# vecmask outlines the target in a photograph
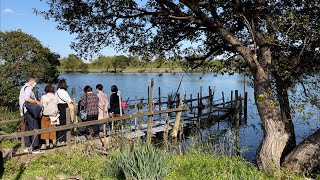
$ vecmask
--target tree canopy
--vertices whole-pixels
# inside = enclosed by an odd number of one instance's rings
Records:
[[[59,74],[56,67],[60,64],[58,59],[59,55],[51,52],[50,50],[42,45],[41,42],[34,37],[30,35],[20,31],[9,31],[7,32],[0,32],[0,101],[2,106],[16,107],[17,102],[15,97],[19,91],[15,88],[20,86],[27,78],[31,76],[37,78],[40,82],[49,83],[53,83],[57,81]]]
[[[298,83],[313,82],[309,77],[319,72],[320,67],[319,52],[320,54],[319,43],[320,32],[319,23],[319,1],[302,1],[290,0],[286,1],[268,0],[234,0],[230,1],[216,0],[159,0],[137,1],[133,0],[117,1],[91,0],[56,0],[48,2],[50,9],[45,12],[40,12],[47,18],[54,18],[59,24],[58,28],[78,35],[72,46],[82,54],[94,53],[109,45],[143,56],[151,56],[159,54],[167,56],[182,56],[193,66],[202,65],[206,59],[212,59],[217,55],[236,56],[240,55],[249,69],[254,82],[255,100],[262,123],[264,132],[264,138],[257,156],[257,161],[260,168],[268,172],[275,172],[283,165],[296,172],[303,171],[309,171],[320,164],[320,160],[313,160],[314,157],[319,157],[320,142],[316,142],[320,135],[319,129],[311,138],[296,146],[288,96],[288,89]],[[307,146],[311,144],[316,147],[311,151]],[[306,150],[310,150],[306,156]]]
[[[62,59],[61,59],[60,63],[61,61],[60,69],[63,69],[64,71],[71,72],[87,72],[88,66],[88,65],[83,62],[77,55],[71,54],[67,57]]]

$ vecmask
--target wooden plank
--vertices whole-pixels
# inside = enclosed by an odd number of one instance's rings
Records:
[[[179,130],[181,115],[181,111],[180,111],[176,113],[176,117],[173,130],[172,133],[172,137],[175,138],[177,137],[178,130]],[[182,101],[180,100],[178,108],[181,108],[182,106]]]

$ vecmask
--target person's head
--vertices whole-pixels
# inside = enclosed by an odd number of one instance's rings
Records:
[[[34,87],[35,87],[37,83],[36,84],[36,79],[33,77],[28,77],[27,82],[28,84]]]
[[[85,93],[92,92],[92,87],[88,86],[85,86],[84,91]]]
[[[45,90],[44,88],[45,93],[54,93],[54,87],[52,85],[48,84],[47,86],[46,84]]]
[[[97,87],[95,88],[99,91],[102,91],[103,89],[103,85],[99,84],[95,86]]]
[[[68,87],[65,79],[61,79],[60,81],[59,79],[58,85],[58,89],[62,89],[67,90],[67,86]]]
[[[111,92],[117,92],[118,90],[117,86],[116,85],[112,85],[111,88]]]

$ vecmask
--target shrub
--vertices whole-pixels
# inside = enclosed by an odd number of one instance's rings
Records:
[[[155,147],[149,143],[142,144],[140,143],[136,143],[131,150],[118,153],[113,152],[109,157],[109,161],[107,164],[107,176],[111,176],[115,178],[121,179],[125,178],[126,179],[134,179],[138,180],[155,179],[163,179],[168,170],[164,162],[165,153]]]

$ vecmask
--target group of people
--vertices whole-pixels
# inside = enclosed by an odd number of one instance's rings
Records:
[[[56,126],[66,125],[67,107],[71,110],[75,110],[74,107],[75,102],[73,102],[67,90],[68,87],[66,81],[63,79],[58,82],[57,90],[50,84],[46,85],[44,89],[45,93],[41,98],[40,101],[36,99],[33,89],[37,85],[35,78],[28,78],[26,83],[20,90],[19,102],[21,115],[23,118],[22,125],[23,123],[26,131],[49,128]],[[88,121],[97,120],[105,118],[109,118],[109,111],[112,116],[122,113],[121,102],[121,98],[118,93],[118,89],[116,85],[111,86],[110,102],[107,95],[103,90],[103,85],[99,84],[95,86],[98,93],[94,93],[91,86],[85,86],[83,95],[78,103],[77,115],[81,121]],[[37,135],[24,138],[25,144],[25,152],[40,153],[40,139],[46,141],[43,148],[47,149],[56,146],[58,142],[62,144],[66,142],[66,130],[62,130],[60,131],[47,133],[43,133],[39,136]],[[85,133],[93,135],[98,135],[99,131],[102,131],[102,125],[94,125],[86,128]]]

